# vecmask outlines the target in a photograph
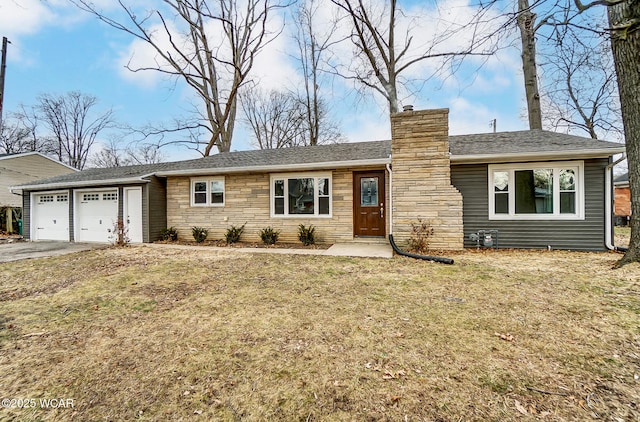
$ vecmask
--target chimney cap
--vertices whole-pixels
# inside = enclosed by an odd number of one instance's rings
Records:
[[[413,111],[413,105],[404,105],[403,107],[403,111],[405,112],[409,111]]]

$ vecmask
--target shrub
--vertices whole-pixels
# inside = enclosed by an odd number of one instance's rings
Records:
[[[192,234],[194,238],[197,243],[201,243],[207,238],[208,234],[208,230],[204,228],[200,227],[193,227],[192,230]]]
[[[260,233],[260,236],[263,242],[267,245],[272,245],[276,243],[278,239],[280,232],[280,231],[275,230],[271,227],[267,227],[267,228],[262,229]]]
[[[246,223],[239,227],[233,225],[229,228],[227,230],[225,235],[226,243],[229,244],[235,243],[239,241],[241,236],[244,231],[244,230]]]
[[[418,224],[411,223],[412,229],[411,234],[409,240],[409,247],[410,251],[415,253],[422,254],[426,252],[429,248],[430,237],[434,234],[434,230],[429,223],[418,219]]]
[[[298,227],[298,237],[304,246],[315,244],[315,228],[312,224],[308,227],[305,227],[305,225],[301,224]]]
[[[170,228],[163,229],[161,232],[161,236],[163,240],[168,241],[176,241],[178,238],[178,234],[177,229],[173,227],[168,227]]]

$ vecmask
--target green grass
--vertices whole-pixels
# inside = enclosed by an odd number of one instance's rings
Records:
[[[101,250],[55,258],[0,264],[0,398],[73,398],[74,409],[0,409],[0,419],[35,420],[193,420],[397,420],[523,420],[523,409],[531,420],[638,420],[640,357],[640,265],[634,264],[611,270],[619,255],[559,252],[469,251],[456,255],[456,265],[448,266],[402,258],[389,260],[212,252],[198,247],[191,250],[143,248]]]

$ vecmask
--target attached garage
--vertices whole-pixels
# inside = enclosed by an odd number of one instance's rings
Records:
[[[55,239],[76,242],[90,242],[111,243],[117,240],[117,226],[119,221],[123,223],[130,243],[152,242],[161,239],[163,230],[167,228],[166,223],[166,179],[155,176],[155,172],[173,167],[173,163],[154,164],[111,168],[90,169],[75,173],[37,181],[30,184],[13,187],[14,190],[22,189],[24,214],[23,223],[24,237],[32,240]],[[61,225],[63,220],[66,225]]]
[[[31,205],[32,203],[32,217],[31,236],[33,240],[54,240],[69,241],[70,237],[69,232],[69,223],[70,219],[69,208],[69,194],[67,190],[63,192],[50,192],[38,194],[32,194]]]
[[[112,240],[112,235],[116,227],[118,219],[118,189],[84,190],[76,191],[74,200],[75,208],[74,213],[75,221],[74,230],[76,242],[108,242]]]

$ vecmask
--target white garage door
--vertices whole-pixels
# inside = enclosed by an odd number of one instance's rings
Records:
[[[69,203],[68,192],[63,193],[57,193],[35,194],[32,197],[31,210],[31,235],[33,240],[58,240],[69,241]]]
[[[75,240],[78,242],[109,242],[116,225],[118,214],[118,192],[116,188],[113,190],[87,191],[76,192],[75,201]]]

